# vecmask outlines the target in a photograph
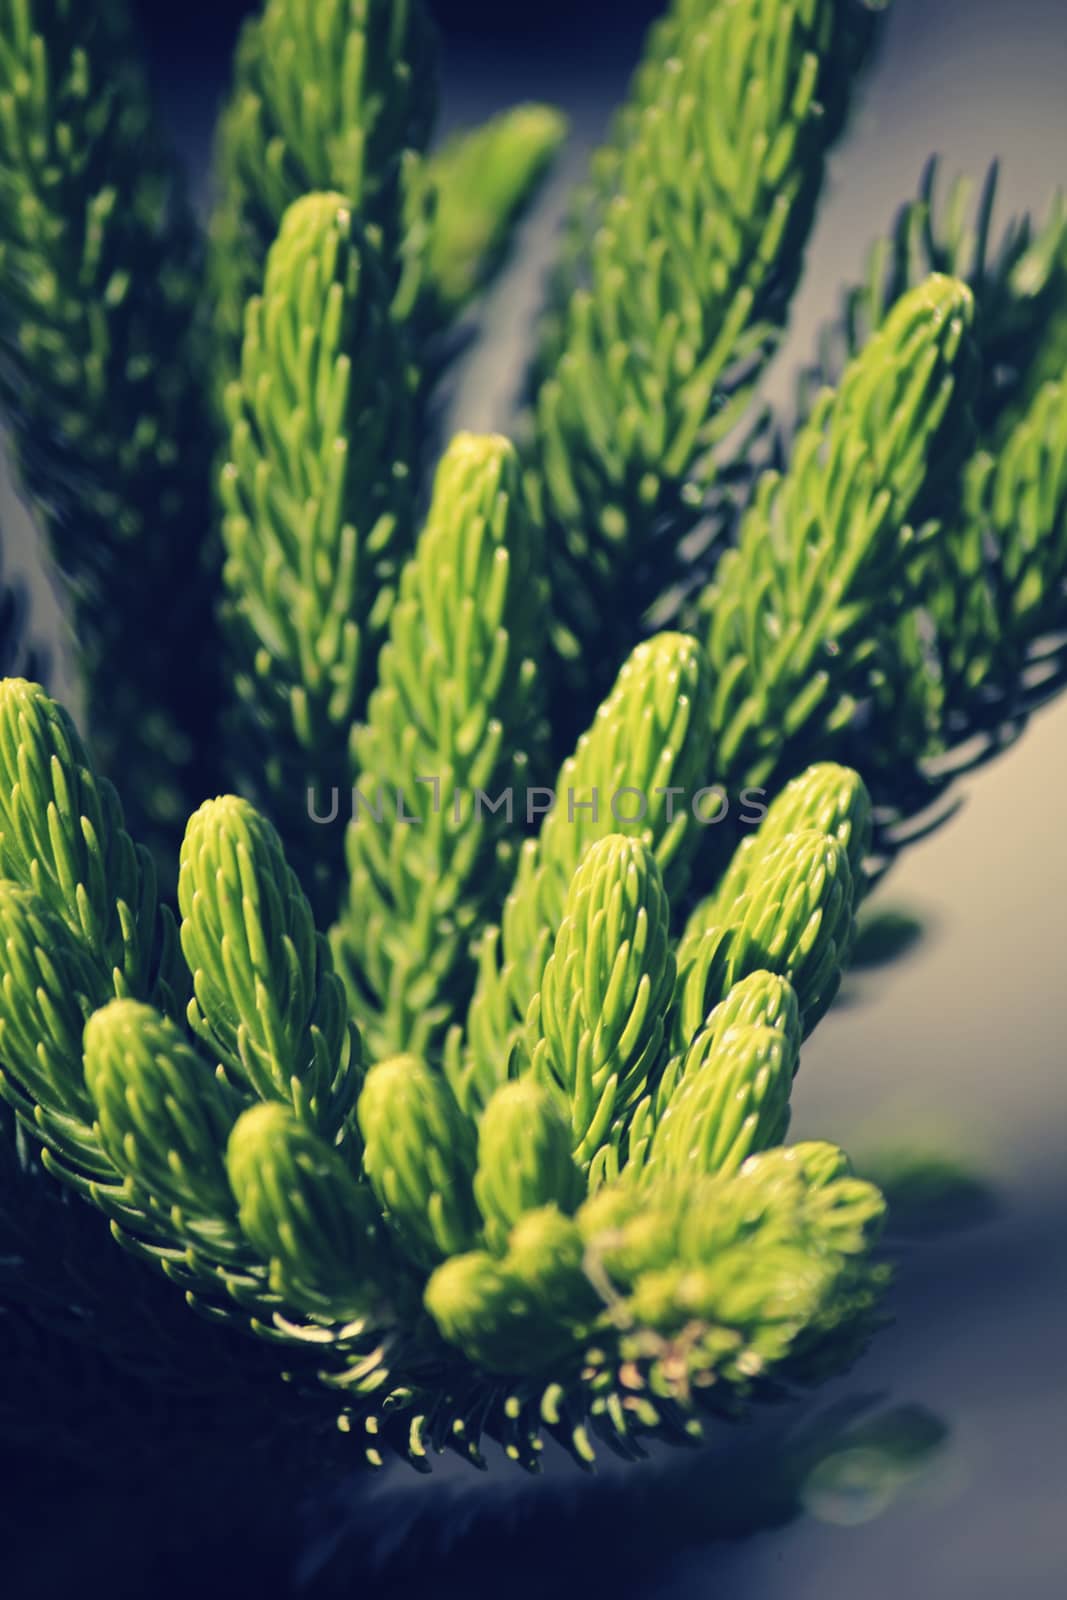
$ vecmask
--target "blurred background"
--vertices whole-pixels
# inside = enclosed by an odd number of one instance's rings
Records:
[[[376,1480],[340,1480],[328,1503],[292,1507],[290,1520],[226,1533],[226,1487],[204,1484],[218,1515],[210,1549],[198,1547],[196,1486],[186,1519],[150,1481],[119,1485],[78,1507],[39,1505],[7,1559],[11,1595],[54,1594],[70,1580],[92,1593],[169,1593],[231,1581],[231,1592],[334,1594],[729,1596],[729,1600],[824,1600],[835,1595],[955,1600],[1060,1600],[1067,1576],[1067,1162],[1067,809],[1067,703],[1040,714],[1018,747],[968,784],[962,815],[903,859],[875,901],[894,959],[860,972],[805,1052],[794,1102],[796,1135],[835,1138],[899,1193],[891,1325],[848,1378],[747,1428],[720,1432],[708,1450],[628,1469],[607,1463],[594,1483],[554,1458],[542,1480],[527,1483],[495,1459],[488,1480],[447,1461],[429,1482],[399,1468]],[[1001,213],[1042,208],[1067,171],[1067,4],[1053,0],[896,0],[852,127],[836,152],[787,347],[771,374],[770,393],[786,403],[793,368],[813,353],[816,332],[936,150],[949,176],[1002,160]],[[523,230],[513,269],[484,307],[485,340],[459,373],[452,405],[457,427],[507,426],[563,198],[623,90],[655,5],[541,0],[537,6],[436,0],[445,43],[443,124],[450,128],[528,97],[556,101],[572,116],[573,134],[558,176]],[[226,0],[138,4],[162,109],[202,200],[213,121],[226,86],[228,56],[246,6]],[[10,561],[34,577],[27,521],[4,508]],[[59,628],[37,574],[37,632]],[[139,1528],[138,1554],[117,1573],[113,1551]]]

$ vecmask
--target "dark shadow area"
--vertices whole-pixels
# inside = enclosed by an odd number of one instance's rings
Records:
[[[498,1483],[497,1492],[478,1495],[453,1487],[431,1500],[407,1496],[373,1496],[351,1519],[340,1546],[318,1569],[313,1554],[303,1563],[307,1593],[318,1596],[407,1594],[416,1592],[427,1573],[434,1573],[434,1593],[453,1596],[497,1591],[524,1600],[550,1593],[576,1595],[610,1589],[619,1594],[654,1594],[657,1573],[669,1563],[723,1541],[737,1541],[794,1522],[811,1504],[838,1505],[848,1520],[848,1502],[878,1500],[888,1506],[905,1483],[933,1463],[949,1435],[943,1420],[920,1406],[886,1406],[876,1397],[856,1394],[808,1418],[790,1406],[787,1420],[743,1431],[707,1450],[666,1458],[579,1486],[551,1479],[520,1495]],[[372,1552],[373,1570],[361,1569],[359,1551]]]
[[[593,1592],[652,1597],[675,1569],[698,1563],[701,1595],[718,1595],[716,1549],[787,1525],[804,1516],[845,1528],[889,1512],[902,1492],[937,1461],[949,1442],[953,1422],[918,1405],[858,1391],[855,1382],[878,1380],[885,1368],[957,1338],[957,1328],[982,1322],[991,1282],[1006,1297],[1019,1337],[1038,1308],[1061,1294],[1060,1242],[1067,1217],[1067,1193],[1037,1222],[1022,1224],[1006,1211],[998,1228],[957,1234],[980,1221],[976,1194],[988,1189],[973,1175],[935,1191],[916,1158],[912,1175],[897,1179],[897,1203],[914,1228],[937,1242],[928,1245],[888,1241],[898,1276],[888,1304],[897,1326],[882,1333],[841,1400],[828,1405],[801,1400],[728,1431],[714,1430],[710,1447],[685,1454],[661,1452],[651,1462],[590,1480],[555,1476],[531,1484],[494,1476],[485,1486],[430,1482],[414,1495],[384,1487],[344,1507],[344,1495],[314,1518],[318,1536],[303,1567],[308,1595],[407,1595],[430,1579],[438,1595],[581,1596]],[[757,1590],[729,1588],[729,1600],[758,1600]],[[923,1192],[929,1196],[928,1227],[922,1228]],[[1006,1364],[1015,1359],[1007,1344],[1000,1354]],[[954,1192],[955,1224],[945,1200]],[[907,1394],[907,1376],[894,1386]]]
[[[856,940],[849,963],[849,970],[863,972],[882,967],[916,951],[931,931],[929,920],[915,910],[904,907],[885,906],[861,912]]]
[[[445,1458],[427,1482],[396,1466],[381,1477],[347,1470],[345,1442],[322,1427],[302,1428],[296,1411],[287,1425],[268,1384],[243,1405],[220,1393],[215,1414],[114,1391],[91,1363],[65,1364],[62,1348],[25,1353],[48,1358],[50,1414],[66,1406],[84,1447],[81,1462],[60,1467],[48,1448],[48,1423],[28,1411],[18,1437],[8,1430],[0,1522],[11,1594],[27,1600],[79,1590],[115,1596],[204,1592],[206,1577],[240,1579],[242,1594],[387,1597],[419,1592],[432,1580],[434,1595],[577,1596],[608,1589],[621,1596],[655,1595],[662,1574],[698,1558],[706,1593],[715,1594],[716,1549],[808,1517],[844,1527],[877,1519],[936,1464],[948,1443],[953,1421],[908,1398],[906,1377],[876,1395],[901,1348],[951,1339],[957,1320],[980,1321],[989,1284],[995,1281],[1024,1328],[1057,1276],[1067,1197],[1024,1225],[1005,1208],[995,1229],[962,1233],[995,1216],[989,1185],[945,1160],[901,1153],[881,1165],[899,1218],[886,1243],[898,1275],[887,1306],[897,1325],[881,1334],[854,1380],[836,1385],[833,1400],[794,1397],[735,1426],[712,1424],[709,1445],[686,1452],[655,1446],[649,1462],[624,1468],[605,1455],[598,1475],[585,1477],[551,1451],[543,1478],[527,1479],[492,1455],[488,1478]],[[33,1392],[8,1348],[5,1369],[11,1401]],[[124,1431],[138,1448],[119,1449]]]
[[[959,1157],[935,1148],[904,1146],[857,1155],[855,1165],[862,1175],[882,1189],[888,1204],[887,1234],[891,1240],[926,1239],[957,1233],[990,1222],[1002,1209],[1001,1197],[991,1183]]]

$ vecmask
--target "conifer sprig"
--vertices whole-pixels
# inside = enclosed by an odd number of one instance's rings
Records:
[[[157,901],[155,868],[146,851],[130,839],[116,792],[108,781],[98,777],[70,717],[37,685],[17,678],[0,682],[0,878],[32,892],[49,912],[67,925],[112,992],[159,1000],[170,1008],[182,1003],[183,986],[172,915]]]
[[[541,773],[543,731],[536,666],[543,638],[543,568],[540,535],[529,514],[515,449],[504,438],[460,435],[449,446],[438,469],[429,518],[402,579],[366,722],[354,735],[355,811],[348,832],[349,896],[333,936],[355,1010],[377,1055],[437,1049],[447,1026],[463,1015],[473,984],[472,938],[503,892],[532,777]]]
[[[968,404],[975,356],[968,336],[974,297],[960,280],[934,276],[899,300],[877,334],[847,368],[838,390],[825,392],[795,443],[788,470],[763,475],[741,527],[737,548],[725,553],[701,605],[708,618],[706,639],[716,678],[713,718],[717,766],[724,780],[773,787],[806,754],[821,754],[849,721],[877,669],[878,638],[906,601],[909,562],[927,520],[954,506],[960,472],[973,440]]]
[[[587,1168],[602,1147],[619,1147],[628,1114],[659,1070],[665,1045],[666,1006],[674,987],[675,969],[670,950],[669,907],[655,856],[640,842],[612,834],[588,849],[572,879],[558,933],[527,1022],[527,1048],[534,1075],[561,1091],[569,1114],[576,1162]]]
[[[349,733],[363,711],[376,651],[387,621],[400,564],[412,540],[414,439],[405,352],[389,313],[390,290],[377,250],[340,194],[314,194],[293,203],[267,258],[262,294],[248,305],[240,377],[226,393],[231,432],[230,460],[222,476],[228,635],[250,772],[286,829],[307,875],[324,870],[315,852],[329,836],[310,821],[324,794],[349,787]]]
[[[562,918],[571,879],[589,845],[618,831],[641,841],[653,854],[670,897],[681,899],[700,831],[694,806],[704,785],[710,753],[708,728],[711,689],[706,658],[694,638],[664,633],[637,647],[621,670],[615,686],[561,769],[549,797],[556,797],[536,840],[527,840],[520,850],[513,886],[505,902],[500,927],[490,926],[481,939],[477,980],[462,1041],[456,1031],[449,1040],[448,1071],[462,1103],[481,1103],[507,1075]]]
[[[311,908],[286,858],[275,830],[251,805],[232,796],[205,803],[189,822],[182,849],[178,891],[182,917],[181,940],[196,996],[189,1008],[189,1023],[219,1061],[228,1080],[269,1101],[280,1100],[332,1141],[352,1132],[349,1126],[361,1080],[361,1039],[347,1013],[341,983],[333,972],[327,944],[315,928]]]
[[[1067,207],[1058,195],[1042,225],[1016,218],[998,234],[994,226],[999,172],[991,168],[977,198],[969,180],[957,180],[943,203],[938,192],[938,164],[932,160],[924,174],[918,199],[903,207],[889,236],[872,248],[865,280],[847,293],[840,320],[821,340],[819,367],[801,381],[800,414],[810,409],[813,386],[827,379],[878,330],[895,300],[936,269],[967,281],[978,306],[974,334],[979,360],[975,390],[976,452],[966,466],[959,495],[939,538],[930,542],[913,572],[910,599],[882,637],[879,668],[862,737],[844,740],[836,753],[862,767],[875,796],[879,818],[879,851],[883,862],[953,813],[946,797],[953,783],[1019,737],[1032,710],[1064,682],[1063,649],[1054,642],[1065,619],[1062,481],[1062,383],[1067,370]]]
[[[243,1232],[268,1266],[271,1289],[305,1315],[345,1323],[388,1318],[387,1301],[394,1292],[383,1244],[381,1222],[368,1188],[358,1183],[339,1156],[280,1104],[266,1104],[248,1109],[234,1127],[226,1147],[226,1167]]]
[[[40,896],[6,882],[0,887],[0,941],[5,969],[0,984],[0,1092],[53,1158],[70,1164],[77,1173],[107,1178],[113,1170],[92,1128],[93,1104],[80,1077],[81,1037],[86,1018],[110,997],[107,980],[68,926],[51,913]]]
[[[235,1209],[223,1159],[226,1142],[241,1107],[236,1095],[224,1093],[207,1062],[194,1051],[176,1025],[137,1001],[116,1000],[91,1015],[84,1032],[84,1080],[101,1144],[116,1169],[127,1177],[131,1198],[167,1232],[180,1215],[182,1229],[201,1239],[208,1251],[225,1256],[239,1251],[235,1229]]]
[[[545,331],[535,400],[534,463],[550,539],[556,641],[568,695],[602,694],[649,607],[679,573],[680,544],[698,520],[720,465],[717,451],[745,413],[756,378],[777,340],[803,256],[829,144],[839,127],[858,57],[860,12],[829,0],[731,0],[723,5],[676,5],[654,34],[612,141],[599,154],[570,230],[567,255]]]
[[[550,106],[520,106],[429,151],[437,110],[437,42],[424,0],[330,0],[310,6],[298,0],[267,0],[260,15],[247,24],[239,42],[233,91],[221,122],[216,157],[220,196],[213,221],[211,258],[223,386],[237,366],[247,300],[258,291],[268,253],[287,208],[308,192],[341,192],[381,257],[396,316],[411,336],[413,358],[430,378],[442,362],[431,346],[501,266],[516,222],[548,168],[564,134],[562,119]]]
[[[203,366],[198,318],[198,241],[170,161],[162,148],[124,0],[85,6],[74,0],[5,0],[0,9],[0,394],[13,426],[22,478],[47,533],[51,552],[70,592],[97,756],[110,776],[122,773],[127,803],[141,827],[158,830],[151,842],[164,844],[211,779],[218,753],[212,724],[219,664],[213,633],[210,461],[216,441],[200,379]]]
[[[501,264],[516,225],[565,138],[568,125],[560,113],[549,105],[525,104],[499,114],[481,126],[456,134],[434,151],[424,167],[430,214],[423,298],[419,313],[427,328],[447,327],[492,277]]]
[[[429,1268],[466,1248],[477,1236],[477,1215],[472,1192],[476,1157],[473,1125],[462,1114],[443,1078],[413,1056],[403,1056],[378,1064],[368,1075],[359,1103],[359,1120],[364,1142],[364,1168],[387,1220],[407,1254],[421,1267]]]
[[[573,1160],[571,1130],[556,1093],[536,1082],[530,1074],[500,1087],[491,1098],[478,1125],[478,1162],[474,1190],[489,1247],[503,1255],[511,1235],[524,1216],[549,1205],[570,1216],[584,1196],[583,1178]]]
[[[800,380],[798,410],[805,418],[820,388],[838,383],[843,370],[876,333],[897,301],[935,272],[967,282],[980,310],[972,333],[979,350],[979,390],[974,408],[976,424],[981,435],[1002,434],[1044,382],[1058,380],[1067,366],[1067,343],[1059,337],[1067,288],[1067,203],[1057,194],[1040,226],[1026,216],[1011,219],[998,233],[995,222],[1001,184],[997,164],[992,164],[980,186],[961,176],[942,195],[941,162],[932,157],[923,172],[917,197],[902,206],[886,236],[871,246],[863,279],[846,291],[838,318],[820,335],[818,362]]]
[[[394,289],[402,266],[405,164],[425,149],[436,112],[436,46],[422,0],[326,0],[311,7],[300,0],[267,0],[261,15],[246,24],[238,49],[233,94],[221,121],[217,158],[221,194],[214,220],[212,257],[219,332],[229,352],[223,367],[235,361],[243,331],[245,304],[259,290],[267,256],[288,207],[310,192],[340,192],[366,230],[371,230]]]

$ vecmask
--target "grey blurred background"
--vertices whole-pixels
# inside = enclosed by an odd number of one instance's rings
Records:
[[[430,1483],[396,1471],[371,1492],[343,1484],[317,1530],[321,1541],[304,1574],[317,1572],[331,1550],[365,1593],[572,1594],[596,1586],[620,1595],[729,1596],[731,1600],[822,1600],[841,1594],[883,1600],[908,1592],[922,1600],[1057,1600],[1067,1589],[1067,1166],[1067,854],[1064,795],[1067,702],[1041,713],[1018,747],[967,785],[963,814],[901,861],[879,898],[921,914],[928,934],[904,960],[862,976],[806,1048],[795,1098],[795,1134],[834,1138],[865,1157],[905,1144],[953,1154],[990,1184],[996,1201],[981,1223],[909,1243],[890,1305],[896,1319],[849,1377],[819,1394],[817,1404],[867,1393],[890,1405],[924,1406],[941,1421],[946,1438],[921,1471],[890,1478],[859,1459],[801,1485],[785,1527],[723,1542],[722,1496],[732,1474],[774,1475],[784,1427],[809,1415],[811,1402],[722,1439],[679,1480],[676,1459],[607,1472],[595,1489],[555,1461],[543,1482],[529,1485],[496,1472],[487,1484],[449,1466]],[[1002,212],[1043,207],[1056,184],[1067,184],[1067,6],[1056,0],[894,0],[881,52],[848,135],[832,159],[827,194],[795,308],[789,344],[771,375],[770,392],[785,401],[792,367],[813,352],[815,335],[934,150],[944,157],[946,175],[1002,161]],[[560,174],[522,234],[515,267],[484,308],[485,343],[461,373],[451,413],[456,426],[506,426],[562,198],[621,93],[652,6],[500,7],[440,5],[446,36],[445,124],[473,121],[520,98],[549,98],[570,112],[574,130]],[[152,0],[142,6],[156,80],[168,119],[201,195],[211,126],[240,5],[162,7]],[[4,501],[5,560],[33,576],[37,632],[55,633],[59,623],[34,569],[27,518]],[[373,1576],[370,1555],[392,1529],[394,1538]],[[410,1556],[425,1538],[428,1566]]]

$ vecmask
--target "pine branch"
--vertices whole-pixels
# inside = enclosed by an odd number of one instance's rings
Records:
[[[655,857],[642,842],[611,834],[589,847],[572,879],[556,939],[527,1021],[527,1049],[535,1077],[561,1092],[571,1126],[575,1159],[583,1169],[616,1156],[629,1113],[661,1066],[666,1040],[666,1010],[675,982],[675,963],[670,951],[669,907]]]
[[[734,1026],[726,1029],[711,1027],[694,1040],[681,1067],[678,1082],[654,1134],[643,1170],[645,1181],[655,1181],[669,1174],[678,1177],[738,1171],[751,1154],[783,1143],[789,1120],[789,1097],[798,1060],[794,1041],[785,1030],[764,1026]]]
[[[330,836],[314,825],[309,797],[348,789],[350,730],[364,709],[376,651],[388,619],[400,563],[412,536],[414,440],[405,353],[389,316],[389,290],[377,252],[339,195],[315,194],[289,208],[267,261],[262,297],[248,304],[240,378],[227,392],[232,457],[223,474],[226,618],[248,775],[276,815],[312,892],[328,900],[338,865],[326,847]]]
[[[394,1289],[381,1235],[381,1224],[368,1189],[358,1183],[335,1152],[281,1105],[267,1104],[246,1110],[230,1135],[225,1161],[243,1232],[270,1266],[271,1288],[305,1314],[339,1321],[380,1320]]]
[[[447,327],[493,277],[503,261],[516,224],[533,199],[566,136],[567,123],[560,113],[548,105],[526,104],[502,113],[480,126],[453,136],[435,151],[425,166],[425,180],[430,196],[431,220],[425,267],[427,283],[420,312],[430,326]]]
[[[478,1160],[474,1191],[489,1246],[496,1254],[504,1254],[513,1231],[527,1214],[551,1205],[570,1216],[584,1195],[584,1182],[571,1154],[571,1132],[556,1095],[528,1076],[500,1086],[489,1100],[478,1126]]]
[[[734,1020],[751,1025],[772,1025],[792,1030],[795,1007],[797,1026],[810,1033],[835,996],[855,935],[854,915],[865,888],[864,864],[871,841],[871,803],[863,782],[854,772],[826,763],[808,769],[784,789],[767,812],[757,832],[741,842],[715,890],[692,910],[677,949],[677,978],[672,1016],[672,1057],[656,1095],[660,1110],[682,1073],[680,1058],[702,1031]],[[769,975],[788,981],[793,995],[786,997]]]
[[[706,658],[695,640],[679,634],[662,634],[638,646],[621,670],[615,687],[559,772],[553,791],[556,802],[543,822],[538,839],[524,842],[499,927],[487,927],[480,942],[478,976],[463,1039],[455,1029],[448,1042],[446,1067],[462,1105],[481,1104],[509,1074],[509,1064],[521,1040],[527,1010],[539,988],[575,870],[589,845],[617,831],[640,840],[654,855],[670,897],[681,898],[698,840],[698,824],[691,803],[702,788],[709,760],[710,686]]]
[[[436,1050],[446,1027],[464,1012],[475,981],[471,943],[487,914],[500,902],[514,854],[516,796],[520,823],[530,776],[540,765],[543,736],[535,663],[541,652],[542,543],[528,513],[514,448],[503,438],[459,435],[448,449],[439,468],[427,524],[403,576],[365,725],[355,733],[356,811],[348,831],[349,897],[332,939],[353,1003],[375,1055]]]
[[[616,1316],[623,1329],[621,1354],[668,1392],[685,1392],[689,1381],[706,1384],[717,1377],[742,1388],[773,1366],[803,1368],[823,1327],[834,1326],[840,1314],[862,1326],[870,1314],[886,1270],[871,1267],[867,1251],[881,1224],[885,1206],[875,1188],[851,1177],[846,1159],[830,1145],[804,1144],[755,1156],[735,1177],[675,1178],[648,1193],[626,1184],[604,1190],[588,1202],[579,1220],[584,1237],[621,1293]]]
[[[268,253],[289,206],[311,191],[343,194],[365,233],[370,231],[394,288],[403,269],[405,214],[405,169],[427,145],[436,109],[435,43],[422,0],[328,0],[311,7],[298,0],[267,0],[261,15],[246,25],[238,50],[233,95],[221,121],[216,159],[220,197],[212,227],[212,267],[224,382],[236,365],[247,302],[259,290]]]
[[[942,643],[941,658],[945,698],[954,715],[964,713],[968,691],[976,699],[995,695],[1009,704],[1013,685],[1024,680],[1035,642],[1062,629],[1067,621],[1064,581],[1067,577],[1067,358],[1065,354],[1062,381],[1043,385],[1006,438],[996,458],[983,450],[970,463],[964,490],[964,537],[975,557],[981,547],[987,565],[974,571],[984,604],[974,595],[966,611],[959,586],[951,583],[956,574],[948,572],[930,603]]]
[[[241,1259],[242,1247],[222,1153],[241,1106],[236,1096],[222,1092],[208,1063],[191,1048],[177,1026],[147,1006],[128,1000],[114,1000],[92,1014],[84,1030],[85,1094],[93,1112],[97,1136],[114,1169],[126,1179],[125,1201],[148,1218],[163,1237],[176,1233],[198,1243],[206,1255],[223,1260]]]
[[[212,223],[212,272],[221,340],[222,387],[236,368],[246,301],[258,291],[267,254],[288,207],[310,191],[342,193],[380,255],[394,298],[394,312],[411,334],[417,363],[432,378],[443,359],[430,348],[501,265],[516,223],[550,164],[564,133],[561,117],[548,106],[519,106],[427,155],[436,116],[437,43],[422,0],[325,0],[313,7],[291,0],[267,0],[260,17],[246,25],[238,50],[234,90],[220,127],[216,160],[221,197]]]
[[[1012,219],[997,235],[994,227],[1000,174],[994,162],[979,189],[967,178],[957,178],[942,201],[940,162],[932,157],[923,172],[918,197],[901,207],[888,234],[871,248],[863,281],[846,291],[838,320],[821,334],[817,364],[800,377],[797,408],[803,422],[820,388],[838,383],[844,368],[879,330],[897,300],[935,273],[960,279],[970,287],[979,311],[973,330],[979,357],[980,385],[974,411],[982,435],[1002,434],[1046,380],[1058,380],[1067,365],[1067,344],[1058,332],[1067,300],[1067,204],[1057,195],[1042,226],[1036,227],[1028,216]]]
[[[942,206],[937,197],[937,163],[929,164],[918,200],[902,209],[890,237],[872,250],[866,281],[848,293],[839,326],[822,337],[820,371],[827,373],[883,323],[890,300],[932,268],[951,270],[970,284],[978,307],[975,331],[981,378],[976,403],[980,447],[966,467],[957,504],[940,537],[926,548],[912,580],[912,598],[883,637],[878,674],[863,728],[837,742],[834,752],[863,768],[878,804],[880,854],[884,865],[911,839],[923,836],[953,813],[945,798],[959,777],[995,755],[1020,735],[1031,712],[1064,681],[1063,648],[1046,641],[1064,630],[1065,513],[1063,376],[1067,373],[1067,210],[1058,198],[1039,230],[1026,218],[1010,223],[995,244],[993,223],[998,174],[992,167],[975,206],[972,185],[959,179]],[[809,374],[800,387],[802,411],[817,375]]]
[[[375,1306],[387,1317],[375,1254],[379,1227],[368,1192],[351,1176],[343,1158],[290,1111],[277,1103],[252,1106],[222,1083],[173,1024],[147,1007],[119,1000],[94,1013],[85,1029],[85,1082],[96,1108],[95,1128],[115,1167],[111,1183],[95,1182],[87,1193],[107,1213],[120,1243],[175,1281],[193,1304],[212,1317],[249,1326],[297,1349],[315,1332],[300,1321],[328,1312],[344,1324],[330,1341],[351,1362]]]
[[[70,718],[39,686],[15,678],[0,682],[0,879],[31,892],[49,915],[60,920],[81,944],[110,992],[155,1000],[170,1011],[184,1003],[184,984],[172,915],[158,904],[154,866],[144,847],[135,846],[125,829],[122,809],[112,785],[97,776]]]
[[[683,1007],[707,1011],[742,978],[758,971],[769,971],[787,979],[796,991],[806,1031],[810,1032],[828,1008],[836,993],[854,936],[855,887],[844,847],[814,828],[793,833],[766,853],[756,882],[733,902],[720,906],[714,900],[700,904],[689,920],[677,954]]]
[[[838,390],[825,392],[796,440],[787,473],[765,473],[741,527],[737,548],[726,552],[700,605],[709,620],[705,638],[717,681],[712,715],[717,770],[724,783],[774,788],[809,757],[818,757],[851,719],[876,666],[879,636],[895,619],[907,589],[910,564],[925,522],[954,504],[959,472],[972,439],[968,403],[974,355],[967,333],[972,316],[973,296],[959,280],[935,277],[901,298],[878,333],[848,367]]]
[[[491,1371],[548,1371],[578,1330],[588,1329],[593,1313],[584,1263],[590,1261],[612,1291],[611,1308],[598,1319],[602,1332],[613,1325],[637,1410],[721,1384],[718,1404],[728,1408],[771,1368],[802,1370],[819,1343],[819,1329],[868,1322],[886,1273],[871,1266],[867,1255],[885,1209],[876,1189],[852,1177],[841,1153],[826,1145],[803,1145],[754,1157],[737,1176],[671,1179],[648,1195],[626,1185],[607,1187],[584,1205],[574,1224],[550,1211],[526,1217],[546,1244],[549,1220],[555,1249],[539,1253],[540,1271],[531,1274],[528,1252],[517,1237],[503,1263],[480,1251],[451,1259],[430,1279],[426,1301],[443,1336]],[[576,1454],[590,1443],[579,1436],[571,1442]],[[615,1435],[621,1445],[627,1434],[621,1422]]]
[[[564,700],[577,695],[580,710],[607,687],[595,663],[610,675],[637,634],[645,611],[675,577],[683,536],[697,523],[720,466],[718,450],[746,412],[756,377],[776,344],[802,260],[829,142],[838,129],[861,48],[860,14],[835,0],[732,0],[726,4],[682,4],[655,33],[612,142],[598,155],[583,207],[570,229],[568,255],[540,356],[533,455],[544,515],[550,525],[556,648],[563,659]]]
[[[136,997],[160,994],[174,1012],[180,991],[155,971],[147,956],[159,945],[167,956],[167,921],[156,929],[150,861],[125,836],[113,792],[97,784],[64,714],[35,688],[8,680],[0,713],[0,748],[12,773],[11,804],[0,825],[0,929],[6,972],[0,991],[0,1091],[42,1149],[45,1166],[108,1216],[119,1240],[224,1317],[273,1319],[284,1306],[270,1284],[271,1265],[239,1231],[223,1163],[227,1137],[249,1095],[249,1080],[267,1096],[291,1099],[301,1113],[337,1131],[358,1090],[349,1025],[339,1004],[340,987],[307,944],[311,914],[291,897],[284,923],[274,889],[287,870],[266,824],[238,802],[215,802],[197,822],[183,873],[186,945],[195,964],[217,931],[211,982],[198,966],[192,1018],[213,1054],[220,1042],[231,1079],[192,1048],[176,1023]],[[245,896],[242,922],[229,915],[227,845],[232,843]],[[222,890],[221,924],[212,924],[210,901]],[[288,1299],[289,1315],[298,1320],[305,1301]],[[213,870],[202,869],[208,843],[214,844]],[[327,1164],[343,1159],[324,1144]],[[191,893],[199,867],[202,895]],[[301,1342],[296,1328],[279,1336]]]
[[[802,1039],[802,1023],[797,995],[790,983],[776,974],[758,970],[732,984],[720,1001],[708,1008],[708,994],[686,980],[686,973],[676,988],[672,1013],[672,1055],[656,1085],[653,1106],[657,1118],[666,1110],[674,1091],[687,1075],[687,1065],[702,1060],[705,1052],[732,1030],[777,1030],[783,1034],[792,1057],[798,1056]],[[640,1167],[640,1161],[634,1162],[634,1141],[631,1134],[631,1162]]]
[[[0,887],[0,934],[5,970],[0,989],[0,1050],[4,1064],[0,1091],[31,1132],[41,1139],[50,1157],[80,1174],[105,1180],[114,1174],[93,1127],[93,1103],[80,1079],[81,1037],[86,1020],[108,997],[108,980],[67,925],[51,913],[40,896],[5,882]]]
[[[196,995],[189,1008],[189,1023],[215,1057],[228,1081],[268,1101],[280,1100],[331,1142],[351,1136],[350,1124],[361,1079],[361,1040],[347,1013],[340,981],[333,973],[326,941],[316,933],[312,913],[272,826],[245,801],[228,797],[206,803],[190,820],[183,843],[178,888],[182,917],[181,940]]]
[[[481,1250],[453,1256],[435,1271],[426,1288],[426,1305],[441,1335],[491,1374],[537,1376],[574,1364],[575,1351],[596,1325],[597,1301],[583,1269],[584,1249],[578,1225],[551,1207],[528,1213],[512,1233],[508,1251],[501,1260]]]
[[[217,756],[211,719],[218,661],[211,635],[215,558],[212,546],[209,479],[213,432],[199,385],[198,250],[184,203],[158,139],[123,0],[87,7],[72,0],[4,0],[0,16],[0,395],[10,415],[23,480],[46,528],[53,557],[69,587],[90,705],[93,744],[104,770],[123,773],[130,810],[161,845],[209,785]]]
[[[1037,396],[995,455],[980,450],[967,465],[959,519],[929,555],[917,587],[918,605],[899,619],[883,653],[883,674],[865,730],[837,745],[842,758],[862,762],[878,805],[880,855],[886,867],[904,846],[941,826],[956,808],[947,797],[959,778],[989,761],[1021,736],[1033,711],[1059,691],[1067,680],[1063,635],[1067,627],[1067,407],[1067,384],[1048,384]]]
[[[368,1075],[359,1103],[359,1120],[364,1142],[364,1169],[388,1223],[414,1265],[429,1270],[440,1261],[467,1248],[477,1235],[478,1225],[472,1187],[476,1156],[474,1130],[457,1105],[445,1080],[413,1056],[401,1056],[375,1066]]]

